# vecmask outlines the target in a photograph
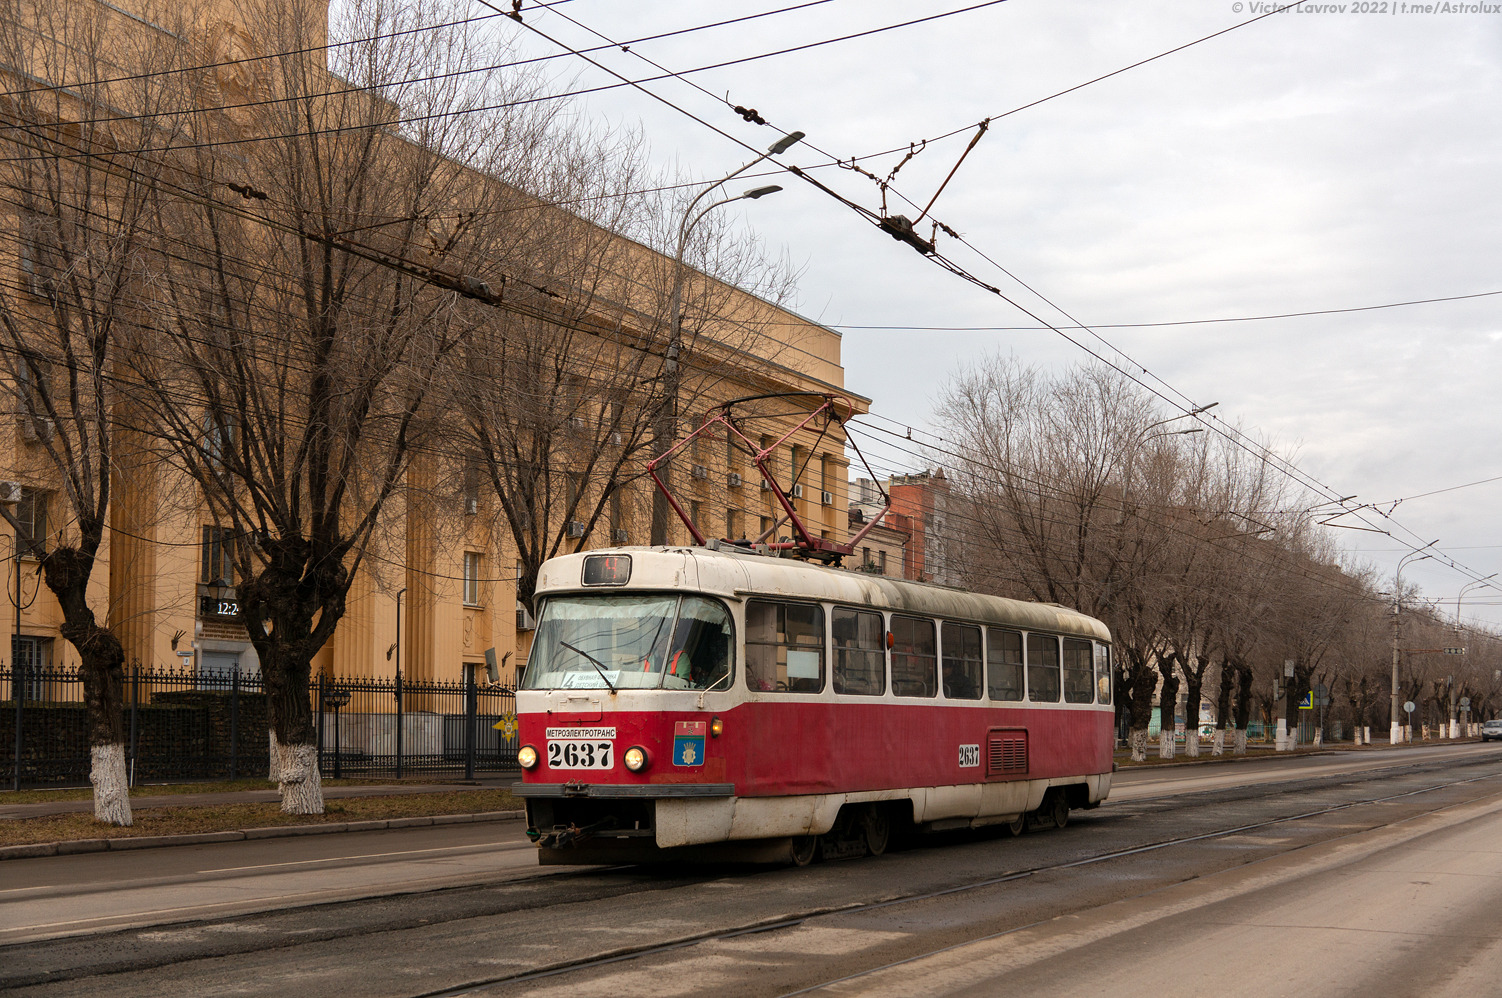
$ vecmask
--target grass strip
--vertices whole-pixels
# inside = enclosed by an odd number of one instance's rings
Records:
[[[138,784],[130,790],[132,798],[169,795],[277,789],[275,784],[262,776],[232,780],[160,784]],[[18,791],[0,791],[0,804],[20,804],[91,800],[94,792],[89,786],[53,789],[35,789]],[[362,779],[322,779],[322,786],[349,786],[390,785],[392,780]],[[436,779],[432,783],[442,783],[447,781]]]
[[[308,816],[283,814],[277,802],[142,808],[134,812],[134,825],[124,828],[97,822],[90,813],[73,813],[0,821],[0,845],[16,845],[85,839],[187,834],[290,825],[312,825],[355,821],[474,813],[522,809],[522,802],[505,789],[473,789],[450,792],[335,799],[327,800],[325,814]]]

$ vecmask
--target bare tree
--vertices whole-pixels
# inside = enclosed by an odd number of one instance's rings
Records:
[[[384,544],[383,513],[405,484],[411,463],[453,412],[454,357],[505,291],[481,280],[483,246],[464,232],[476,215],[505,209],[499,182],[466,167],[524,158],[535,131],[504,113],[479,109],[511,104],[510,79],[451,72],[475,64],[482,37],[444,2],[396,6],[358,0],[344,7],[335,37],[355,40],[333,49],[333,72],[324,64],[322,6],[312,2],[273,6],[211,44],[239,61],[220,64],[206,92],[214,104],[197,117],[193,183],[162,190],[156,205],[166,241],[157,255],[159,304],[150,329],[135,345],[138,396],[168,458],[194,484],[185,502],[206,508],[233,564],[240,618],[258,655],[269,699],[285,811],[312,814],[323,809],[309,692],[311,663],[342,619],[351,585],[374,545]],[[259,44],[281,55],[252,62]]]
[[[468,390],[461,406],[468,432],[461,467],[466,504],[480,505],[472,489],[483,479],[495,498],[497,531],[517,552],[517,599],[529,604],[542,562],[605,535],[610,543],[647,540],[641,528],[651,504],[644,464],[666,448],[658,431],[665,412],[697,413],[726,398],[731,386],[786,347],[768,334],[743,288],[779,301],[791,292],[793,273],[714,217],[696,228],[683,272],[671,257],[642,245],[663,244],[679,213],[677,206],[644,196],[605,195],[644,184],[635,140],[559,136],[516,182],[525,190],[509,223],[522,238],[492,238],[488,260],[512,273],[536,271],[549,297],[529,314],[498,312],[465,347]],[[675,301],[684,335],[672,343]]]
[[[147,28],[108,6],[10,0],[0,12],[0,51],[8,68],[0,115],[6,126],[6,155],[0,163],[0,196],[10,216],[11,250],[20,263],[20,282],[0,284],[0,368],[25,442],[17,466],[4,476],[27,482],[20,508],[0,506],[17,539],[16,564],[29,547],[62,611],[61,633],[79,653],[91,751],[96,819],[131,825],[122,715],[125,648],[89,597],[111,515],[141,514],[148,503],[149,474],[125,473],[122,490],[111,488],[121,476],[120,457],[133,472],[135,444],[114,425],[122,405],[118,344],[137,330],[147,305],[143,289],[148,249],[155,243],[151,212],[156,188],[167,173],[183,100],[181,46],[162,28]],[[158,73],[120,79],[122,66],[154,68]],[[124,559],[123,543],[113,556]]]

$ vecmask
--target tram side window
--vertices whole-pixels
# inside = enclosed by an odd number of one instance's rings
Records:
[[[934,621],[894,615],[891,619],[892,646],[891,659],[893,693],[898,696],[915,697],[933,697],[937,691],[936,675],[937,663]]]
[[[881,614],[835,607],[831,616],[834,663],[834,691],[841,694],[880,696],[885,691],[884,629]]]
[[[733,626],[731,617],[722,603],[701,597],[687,596],[681,600],[677,623],[665,670],[664,685],[668,688],[710,689],[716,687],[728,687],[731,673],[730,654],[733,643]]]
[[[988,685],[990,698],[995,701],[1021,701],[1024,697],[1024,668],[1022,635],[1018,632],[991,628],[987,632],[987,655],[989,675]]]
[[[1099,643],[1093,643],[1097,702],[1101,704],[1110,704],[1112,700],[1112,682],[1110,656],[1110,647]]]
[[[1063,677],[1064,701],[1070,703],[1091,703],[1094,698],[1094,681],[1091,642],[1075,639],[1063,639]]]
[[[822,606],[814,605],[750,600],[746,610],[746,654],[748,687],[754,690],[800,693],[818,693],[824,686],[824,623]]]
[[[941,628],[943,681],[945,698],[977,700],[981,697],[982,683],[981,633],[978,627],[945,622]]]
[[[1027,637],[1027,664],[1029,700],[1035,702],[1058,702],[1060,698],[1060,665],[1058,640],[1055,636],[1030,633]]]

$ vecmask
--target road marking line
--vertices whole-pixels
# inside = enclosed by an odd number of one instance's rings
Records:
[[[203,870],[195,871],[202,874],[225,872],[237,872],[314,864],[366,859],[383,858],[441,852],[458,854],[498,849],[497,843],[485,843],[469,846],[444,847],[342,856],[332,856],[326,858]]]

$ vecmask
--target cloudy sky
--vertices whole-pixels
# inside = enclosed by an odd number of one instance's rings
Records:
[[[1502,570],[1501,481],[1455,489],[1502,474],[1496,429],[1502,421],[1502,272],[1502,100],[1502,13],[1459,4],[1348,3],[1286,10],[1037,106],[1015,109],[1246,21],[1269,8],[1260,3],[1196,0],[1131,5],[1107,0],[1014,0],[994,4],[828,0],[796,10],[593,55],[632,80],[658,75],[639,55],[679,72],[946,13],[925,23],[688,75],[709,92],[760,111],[770,125],[747,124],[716,99],[675,78],[644,84],[703,122],[625,87],[580,99],[585,118],[642,126],[661,167],[710,182],[751,156],[704,121],[759,149],[793,128],[809,137],[783,157],[865,207],[881,207],[875,184],[829,163],[947,134],[902,167],[889,209],[915,216],[901,196],[925,205],[986,117],[994,119],[933,210],[975,248],[941,237],[940,250],[1051,323],[1086,322],[1110,344],[1076,334],[1184,406],[1218,402],[1215,414],[1273,442],[1308,476],[1357,503],[1398,504],[1390,519],[1362,514],[1393,536],[1342,529],[1336,538],[1389,576],[1404,552],[1439,537],[1444,559],[1411,563],[1404,576],[1449,607],[1464,582]],[[843,330],[847,385],[893,423],[927,427],[934,397],[955,369],[999,350],[1059,370],[1088,356],[1003,301],[940,270],[811,186],[783,173],[784,193],[747,203],[743,223],[802,267],[798,311]],[[525,5],[527,23],[575,49],[601,43],[586,27],[618,42],[795,5],[796,0],[625,3],[620,0],[569,0],[550,12]],[[1481,587],[1465,597],[1465,618],[1502,624],[1502,591]],[[576,88],[614,81],[579,58],[550,64]],[[526,29],[514,29],[526,53],[556,53],[553,43]],[[1459,296],[1464,300],[1328,314],[1336,310]],[[885,176],[901,153],[861,160],[866,169]],[[1196,322],[1301,312],[1327,314],[1233,322]],[[977,251],[1041,293],[1055,308],[1028,293]],[[878,456],[887,468],[912,459],[887,449]]]

